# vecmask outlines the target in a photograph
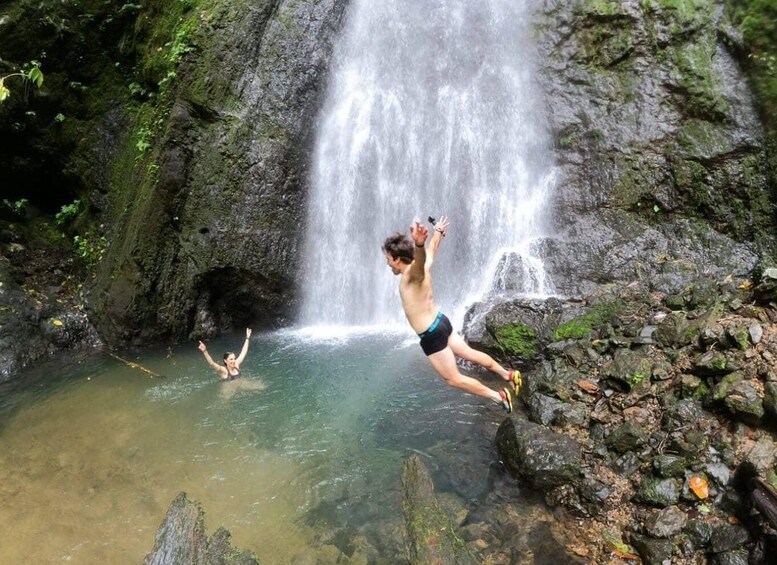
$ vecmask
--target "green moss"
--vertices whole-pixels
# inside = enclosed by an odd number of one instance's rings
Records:
[[[619,171],[612,188],[612,201],[615,206],[630,210],[635,213],[646,214],[649,220],[655,215],[652,211],[655,201],[655,186],[660,185],[664,180],[664,164],[650,155],[643,153],[635,156],[614,155],[614,170]]]
[[[675,186],[681,194],[686,194],[693,206],[699,210],[704,210],[711,202],[710,189],[705,180],[708,172],[706,168],[698,162],[690,160],[679,160],[674,166]]]
[[[687,25],[696,23],[709,16],[711,11],[711,3],[707,0],[655,0],[655,4],[664,12],[671,12],[673,18],[677,21],[679,25]]]
[[[726,120],[729,109],[729,104],[722,94],[723,88],[723,78],[717,70],[713,68],[712,63],[715,57],[716,45],[715,35],[710,34],[702,36],[698,36],[696,41],[686,43],[670,51],[671,58],[675,68],[674,76],[675,90],[684,96],[684,101],[680,104],[682,112],[689,116],[712,121],[722,122]]]
[[[554,335],[554,340],[559,341],[569,339],[583,339],[592,333],[593,329],[590,323],[581,319],[576,319],[565,323],[556,328]]]
[[[587,337],[597,329],[603,325],[611,322],[613,318],[623,311],[624,304],[618,300],[605,302],[592,306],[583,316],[573,319],[558,326],[554,332],[553,337],[554,341],[561,341],[567,339],[582,339]]]
[[[598,17],[604,16],[604,17],[616,15],[620,13],[621,3],[616,0],[580,0],[575,7],[576,12]]]
[[[686,121],[678,131],[678,141],[683,150],[690,156],[702,158],[709,158],[732,152],[735,148],[727,132],[720,127],[708,121],[697,119],[691,119]]]
[[[577,57],[592,68],[605,70],[628,58],[628,56],[633,49],[633,40],[631,28],[616,20],[612,22],[596,22],[583,29],[577,34],[579,49]]]
[[[700,401],[704,400],[708,396],[710,392],[709,388],[702,382],[693,392],[691,396],[694,399]]]
[[[535,331],[521,322],[496,328],[494,332],[494,337],[501,348],[509,355],[516,356],[524,359],[528,359],[534,356],[537,352],[538,345]]]

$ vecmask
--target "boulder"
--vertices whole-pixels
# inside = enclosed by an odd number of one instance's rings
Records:
[[[495,439],[496,449],[506,468],[512,473],[525,480],[536,488],[547,489],[576,482],[580,477],[582,466],[582,450],[579,444],[568,436],[556,433],[533,423],[521,421],[516,422],[507,417],[499,427]]]
[[[753,290],[754,296],[757,301],[762,304],[766,304],[777,303],[777,267],[771,267],[764,269],[759,282]]]

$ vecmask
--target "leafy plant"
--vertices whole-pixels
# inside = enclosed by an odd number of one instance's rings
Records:
[[[145,124],[138,129],[136,147],[141,154],[148,150],[151,146],[151,139],[153,135],[152,129]]]
[[[128,85],[129,92],[133,96],[139,96],[141,97],[146,95],[147,91],[142,85],[137,82],[133,82]]]
[[[24,81],[29,81],[39,89],[42,85],[45,77],[40,69],[40,64],[32,60],[30,69],[26,71],[22,71],[8,74],[0,77],[0,104],[12,95],[10,89],[5,85],[5,81],[11,78],[19,77]]]
[[[639,385],[645,378],[644,374],[640,372],[635,372],[628,380],[629,384],[632,389]]]
[[[59,226],[63,226],[74,220],[80,213],[82,209],[80,200],[76,199],[70,204],[62,206],[60,210],[55,216],[55,223]]]
[[[29,203],[27,199],[23,198],[15,201],[10,201],[6,199],[3,200],[3,204],[16,215],[22,215],[22,214]]]
[[[75,245],[78,256],[83,259],[87,267],[92,267],[98,263],[102,257],[107,246],[107,239],[103,236],[97,238],[88,233],[83,236],[76,235],[73,240]]]

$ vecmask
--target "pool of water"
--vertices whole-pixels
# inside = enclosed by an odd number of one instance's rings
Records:
[[[475,504],[488,494],[496,466],[491,441],[502,414],[488,402],[447,388],[429,367],[415,341],[405,333],[378,332],[324,339],[300,333],[255,334],[239,380],[220,383],[194,344],[132,355],[131,359],[163,376],[155,379],[102,353],[77,362],[45,364],[19,379],[25,384],[0,389],[0,530],[3,534],[2,563],[139,563],[153,545],[154,534],[172,500],[181,489],[203,504],[209,534],[222,525],[231,531],[237,546],[255,551],[266,564],[333,556],[332,545],[349,553],[361,544],[389,561],[404,559],[400,485],[402,461],[412,452],[420,453],[434,474],[437,491],[453,495],[465,505]],[[208,343],[213,357],[220,360],[223,350],[240,350],[241,336],[231,336]]]

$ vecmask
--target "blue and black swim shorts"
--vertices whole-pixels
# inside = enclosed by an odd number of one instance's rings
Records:
[[[452,326],[450,320],[440,311],[433,322],[427,330],[419,334],[420,340],[420,345],[426,356],[428,356],[443,350],[448,346],[448,339],[452,332]]]

